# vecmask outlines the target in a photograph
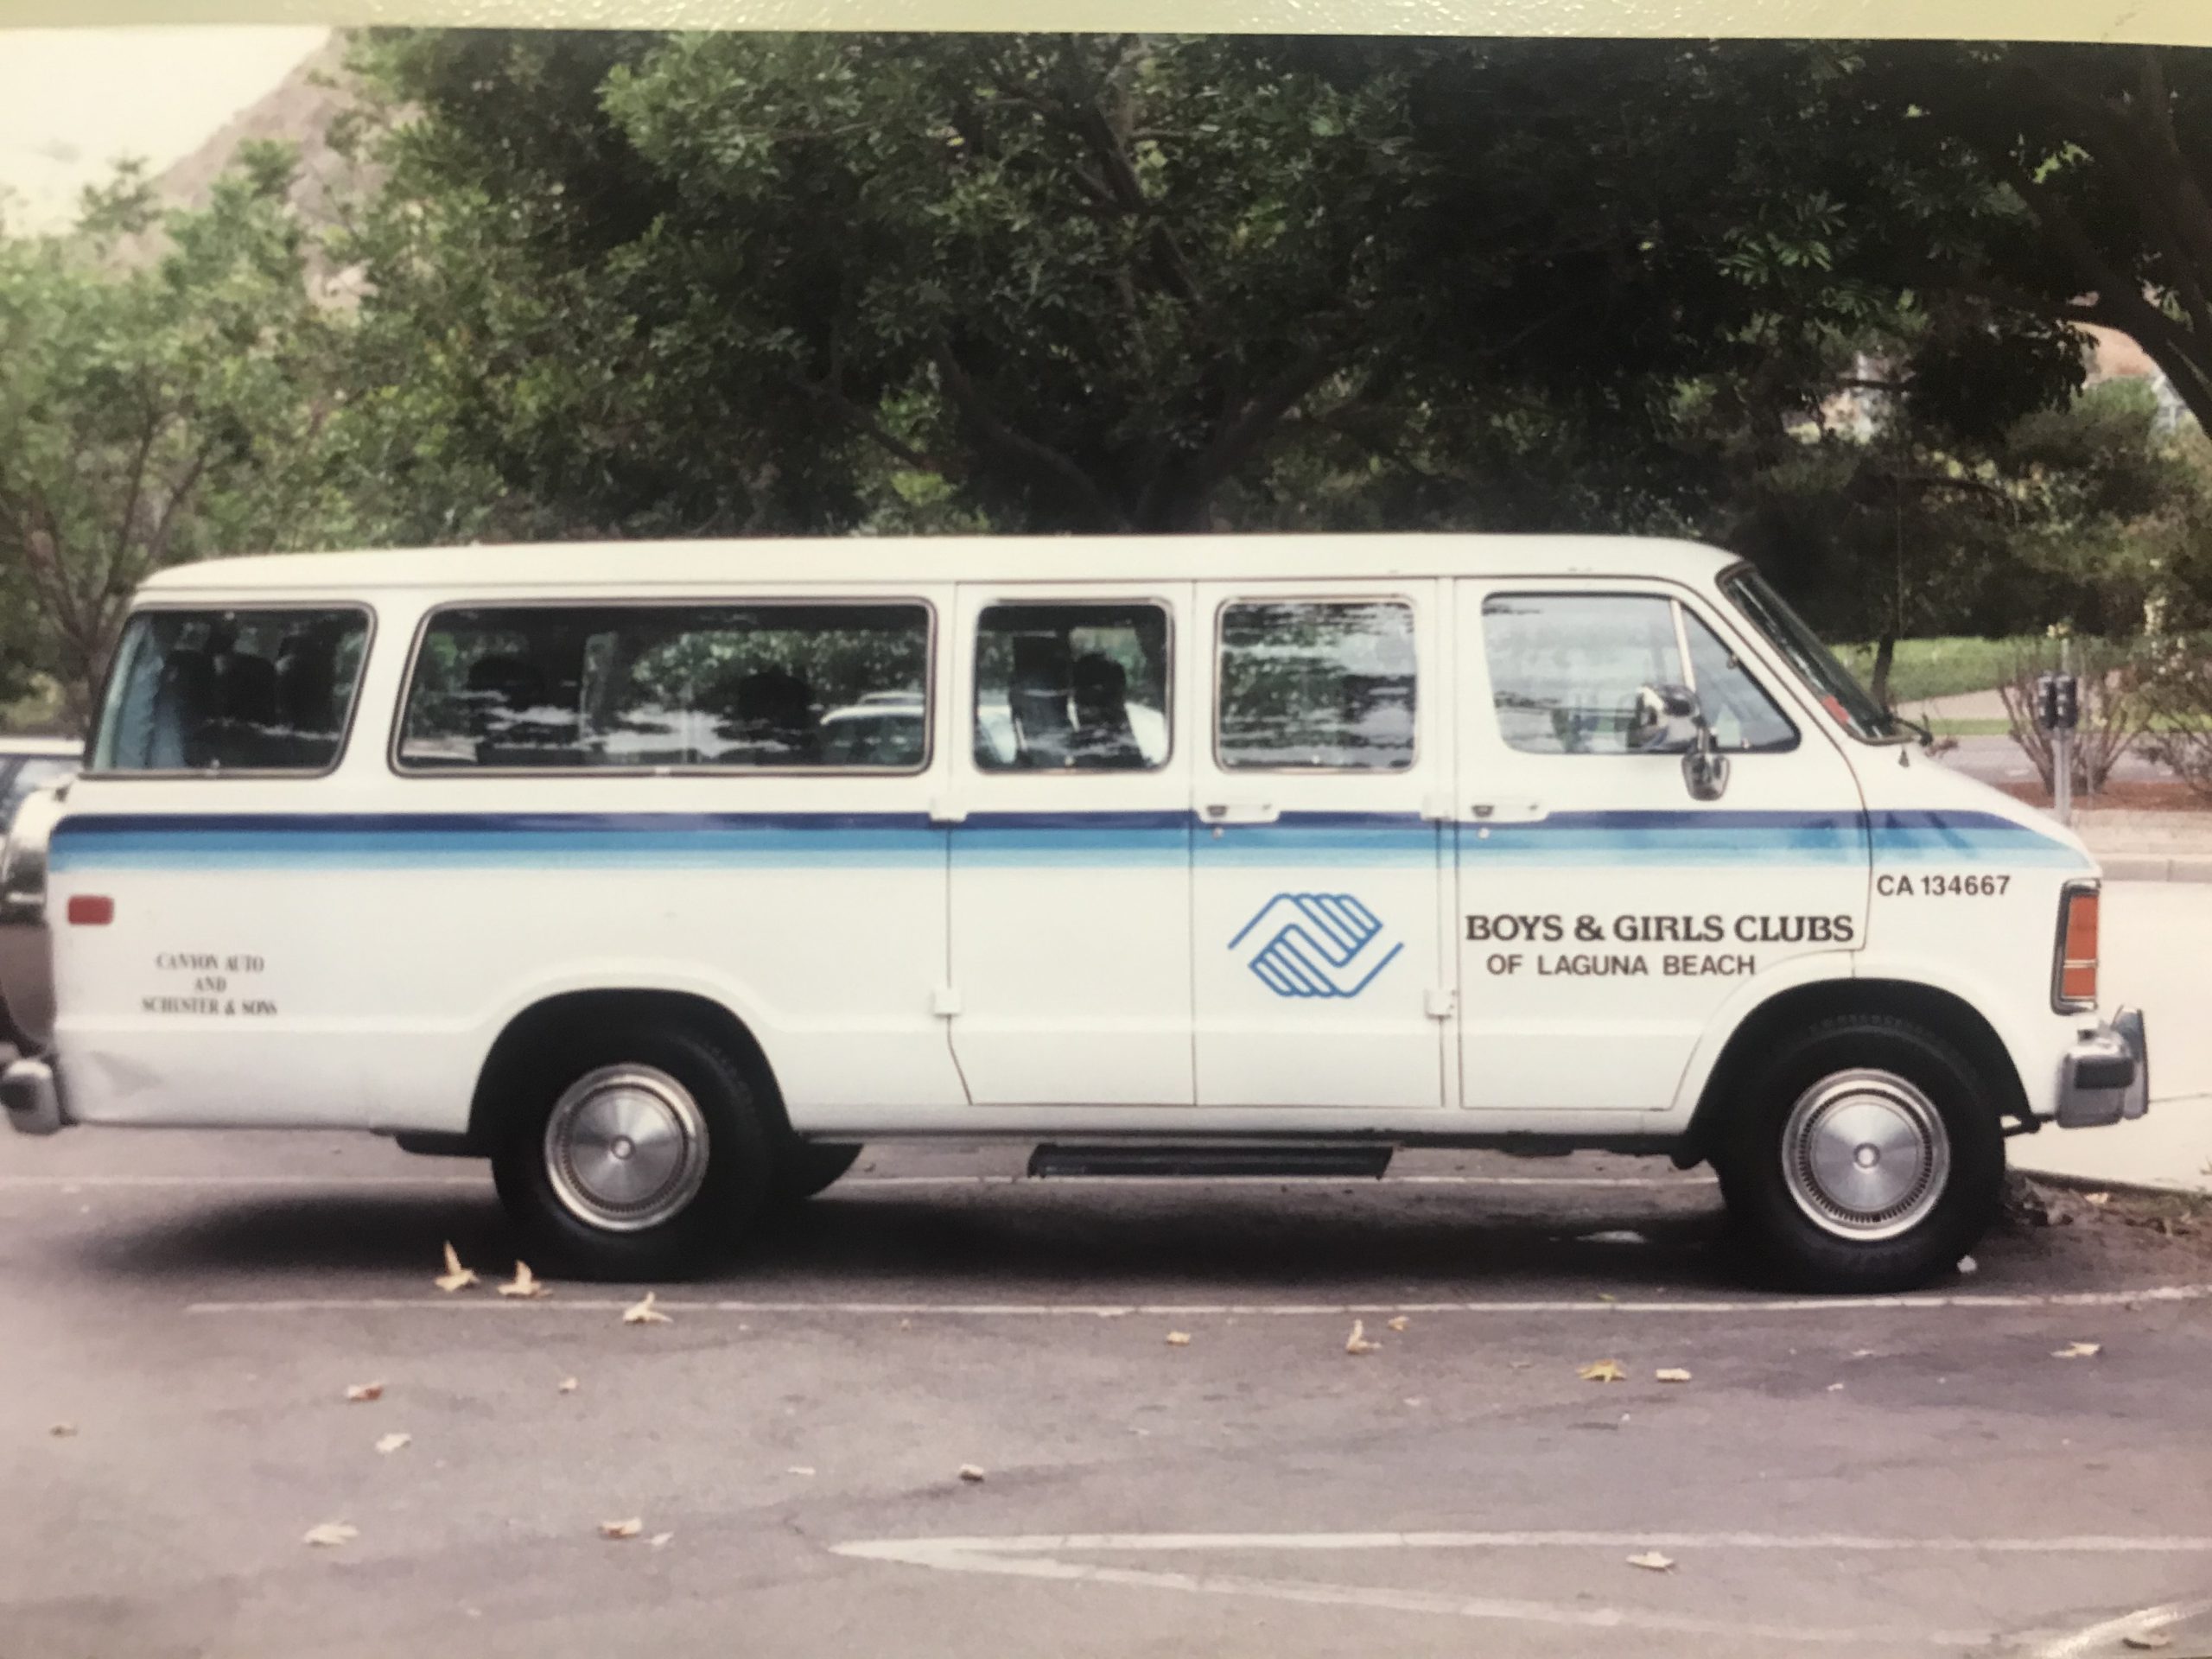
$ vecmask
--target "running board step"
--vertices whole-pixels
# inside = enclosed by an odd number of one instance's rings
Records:
[[[1325,1145],[1041,1145],[1034,1148],[1027,1170],[1030,1178],[1142,1177],[1198,1179],[1234,1177],[1269,1178],[1379,1179],[1386,1173],[1396,1148],[1390,1144]]]

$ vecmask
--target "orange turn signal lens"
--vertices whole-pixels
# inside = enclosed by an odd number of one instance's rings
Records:
[[[2058,992],[2063,1001],[2093,1006],[2097,1000],[2100,896],[2094,889],[2069,892],[2061,936]]]

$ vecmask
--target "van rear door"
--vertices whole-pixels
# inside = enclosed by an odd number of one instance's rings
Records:
[[[975,1104],[1191,1105],[1191,731],[1185,637],[1192,595],[1189,583],[1015,583],[965,586],[959,594],[955,649],[952,797],[934,810],[950,826],[950,976],[943,998],[955,1056]]]

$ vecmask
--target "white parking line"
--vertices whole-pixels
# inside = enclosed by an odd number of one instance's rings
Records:
[[[838,1555],[942,1571],[1107,1584],[1363,1608],[1591,1628],[1635,1628],[1797,1643],[1808,1642],[1861,1645],[1898,1641],[1950,1647],[1979,1647],[1994,1640],[1993,1632],[1903,1629],[1825,1629],[1796,1622],[1777,1626],[1619,1606],[1572,1605],[1294,1579],[1120,1567],[1061,1559],[1065,1554],[1189,1554],[1446,1550],[1584,1549],[1698,1552],[1741,1550],[1974,1554],[2198,1554],[2212,1553],[2212,1537],[2088,1535],[2052,1537],[1916,1538],[1838,1535],[1662,1532],[1548,1531],[1317,1534],[1108,1534],[856,1541],[831,1546]],[[2084,1631],[2069,1642],[2171,1622],[2189,1611],[2161,1608]],[[2069,1659],[2089,1647],[2069,1645],[2044,1650],[2050,1659]]]
[[[950,1302],[842,1300],[657,1300],[656,1306],[673,1313],[887,1317],[1119,1319],[1234,1317],[1292,1318],[1427,1315],[1834,1313],[1859,1310],[1929,1311],[2104,1307],[2195,1301],[2212,1297],[2212,1284],[2190,1284],[2117,1291],[2040,1294],[1925,1294],[1758,1300],[1614,1300],[1555,1299],[1375,1302],[1159,1302],[1153,1303]],[[629,1306],[630,1298],[556,1294],[546,1299],[511,1300],[460,1296],[278,1298],[192,1302],[184,1312],[200,1315],[282,1315],[331,1313],[421,1313],[514,1315],[609,1313]]]
[[[0,1175],[0,1190],[60,1188],[384,1188],[467,1186],[489,1188],[489,1173],[446,1175],[332,1176],[288,1173]],[[1405,1175],[1364,1180],[1344,1178],[1289,1178],[1305,1186],[1457,1185],[1508,1188],[1599,1188],[1701,1187],[1714,1185],[1711,1175],[1684,1174],[1662,1177],[1520,1176],[1462,1174]],[[967,1187],[1026,1185],[1087,1187],[1243,1185],[1281,1183],[1285,1178],[1084,1177],[1046,1180],[1017,1174],[848,1176],[834,1190],[858,1187]]]

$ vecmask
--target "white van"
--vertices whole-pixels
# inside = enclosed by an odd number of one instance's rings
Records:
[[[2139,1014],[2096,1015],[2097,869],[2077,840],[2043,815],[1927,760],[1746,565],[1707,548],[1637,539],[1442,537],[569,544],[244,559],[171,569],[147,584],[123,638],[84,774],[31,799],[0,861],[0,984],[36,1049],[0,1079],[10,1122],[33,1134],[70,1123],[368,1128],[416,1150],[488,1156],[532,1262],[622,1279],[662,1277],[712,1260],[777,1206],[834,1181],[862,1141],[927,1135],[1032,1141],[1036,1173],[1379,1173],[1395,1147],[1594,1147],[1711,1162],[1764,1269],[1795,1283],[1859,1290],[1910,1286],[1955,1262],[1993,1217],[2010,1134],[2113,1122],[2145,1110],[2148,1061]]]

